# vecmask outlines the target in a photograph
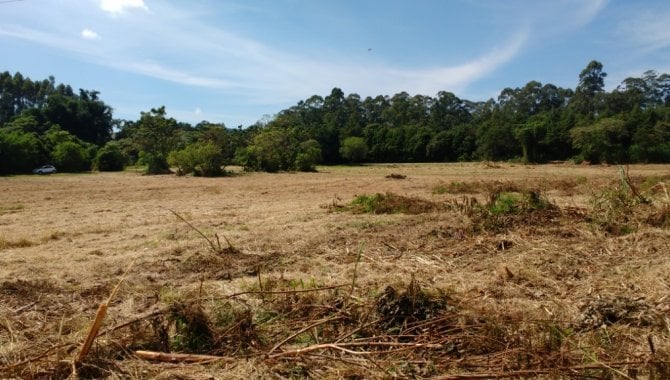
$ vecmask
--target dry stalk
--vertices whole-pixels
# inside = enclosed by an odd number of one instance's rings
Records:
[[[210,246],[211,250],[215,253],[220,254],[224,253],[225,251],[221,246],[218,234],[214,235],[216,239],[217,244],[215,245],[213,241],[209,238],[201,231],[183,217],[173,210],[168,208],[167,210],[169,211],[195,231],[203,238],[207,241]],[[232,245],[225,235],[222,235],[229,247],[233,252],[238,251]]]
[[[110,294],[107,300],[100,305],[97,311],[96,316],[92,324],[88,334],[79,353],[73,361],[73,369],[76,364],[81,363],[87,355],[99,331],[107,311],[108,306],[120,288],[121,284],[122,284],[135,263],[134,259],[128,267]]]
[[[361,260],[364,244],[361,244],[359,247],[357,256],[354,268],[354,272],[352,278],[351,289],[349,294],[345,301],[345,309],[348,302],[352,297],[354,292],[356,283],[358,266]],[[347,252],[348,254],[348,250],[347,248]]]

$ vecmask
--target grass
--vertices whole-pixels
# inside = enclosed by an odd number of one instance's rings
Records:
[[[661,280],[670,269],[666,251],[670,210],[662,185],[669,166],[630,166],[631,177],[649,203],[636,202],[637,196],[614,192],[620,183],[617,168],[560,165],[513,165],[455,164],[367,165],[358,167],[324,168],[318,173],[268,174],[256,173],[216,179],[141,176],[130,172],[42,178],[17,176],[6,179],[3,205],[28,204],[26,199],[50,199],[48,208],[30,204],[31,219],[20,209],[0,215],[0,353],[0,373],[11,378],[66,378],[71,375],[71,353],[77,351],[99,304],[132,259],[137,264],[109,307],[100,338],[78,370],[82,378],[217,378],[224,372],[232,378],[383,378],[480,377],[667,378],[670,373],[670,333],[667,328],[667,285]],[[203,364],[167,365],[136,359],[134,349],[217,355],[226,360]],[[223,230],[239,252],[219,255],[215,232]],[[601,220],[633,226],[627,234],[608,233]],[[332,199],[344,212],[329,212],[320,206]],[[408,174],[404,181],[384,178],[389,172]],[[435,196],[436,182],[453,191]],[[38,236],[39,245],[20,238]],[[176,210],[188,223],[165,210]]]

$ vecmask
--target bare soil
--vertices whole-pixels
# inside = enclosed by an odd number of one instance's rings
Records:
[[[320,167],[317,173],[238,173],[221,179],[142,175],[136,172],[0,177],[0,378],[161,378],[165,379],[254,378],[567,378],[670,378],[670,200],[666,186],[670,175],[670,165],[630,165],[626,182],[618,166],[548,165],[528,166],[503,163],[466,163],[462,164],[415,164]],[[111,302],[95,345],[83,362],[72,365],[97,311],[128,268],[128,274]],[[206,363],[148,360],[137,356],[136,351],[208,355]],[[359,196],[384,195],[394,203],[385,211],[367,213],[351,204]],[[541,197],[542,208],[522,200],[512,212],[490,210],[507,195]]]

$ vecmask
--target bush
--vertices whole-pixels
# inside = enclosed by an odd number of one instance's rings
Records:
[[[203,176],[208,177],[224,175],[225,171],[221,168],[224,164],[224,158],[220,148],[211,142],[204,143],[198,142],[187,146],[181,150],[171,152],[168,158],[168,163],[177,167],[177,175],[184,175],[192,173],[197,176]]]
[[[140,152],[138,163],[147,166],[145,173],[148,174],[167,174],[171,173],[169,166],[166,159],[162,154],[156,153]]]
[[[120,147],[116,142],[109,142],[98,151],[94,161],[94,167],[100,171],[122,171],[126,165],[127,159]]]
[[[91,164],[90,156],[85,147],[72,141],[65,141],[55,146],[52,155],[55,164],[59,171],[66,172],[80,172],[90,170]]]
[[[317,141],[312,139],[305,141],[300,144],[299,151],[296,157],[295,164],[296,169],[300,171],[316,171],[316,164],[321,161],[322,154],[320,146]]]

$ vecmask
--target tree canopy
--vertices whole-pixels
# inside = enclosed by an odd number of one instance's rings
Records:
[[[334,88],[326,96],[312,95],[266,120],[244,128],[231,129],[205,121],[193,126],[168,117],[164,106],[141,113],[137,121],[113,119],[112,108],[105,104],[96,90],[74,91],[70,85],[56,84],[54,77],[35,82],[19,73],[0,72],[0,174],[24,173],[40,163],[58,163],[71,171],[88,170],[93,166],[101,170],[120,170],[127,164],[146,164],[148,173],[166,173],[173,165],[180,174],[225,175],[224,165],[236,163],[249,170],[278,171],[296,170],[313,171],[317,163],[334,164],[365,162],[447,162],[471,160],[515,160],[532,163],[571,159],[596,163],[670,162],[670,75],[649,70],[640,77],[628,77],[609,93],[605,88],[606,73],[601,62],[592,60],[576,77],[574,90],[532,80],[522,86],[502,89],[496,99],[470,101],[445,90],[432,96],[403,93],[363,97]]]

